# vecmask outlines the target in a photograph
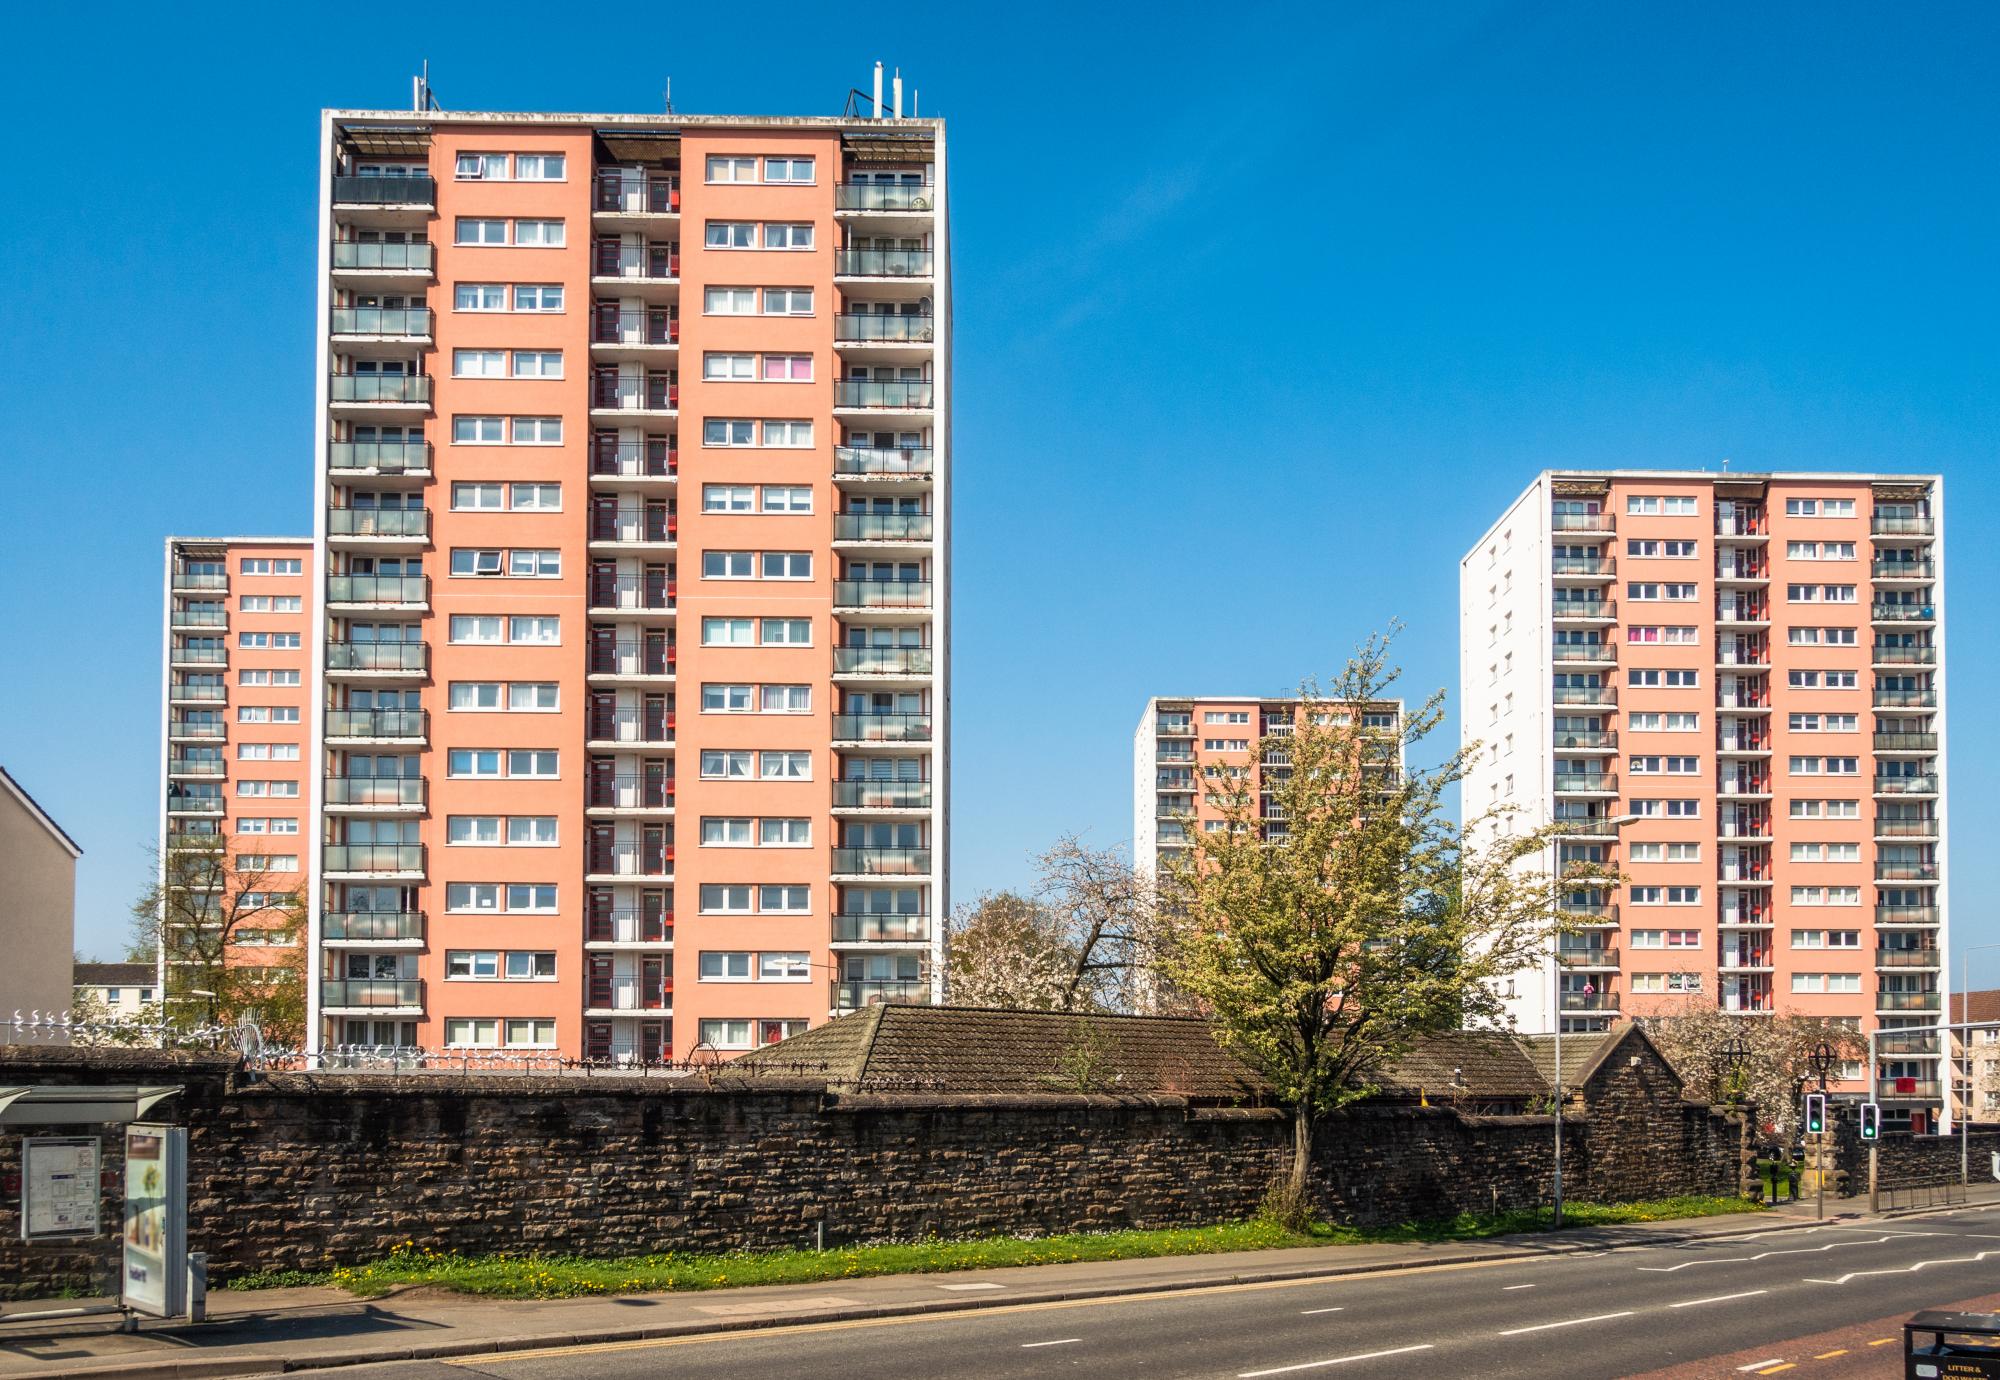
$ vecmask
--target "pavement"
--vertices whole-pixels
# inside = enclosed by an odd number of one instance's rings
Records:
[[[1413,1359],[1431,1374],[1516,1374],[1509,1362],[1541,1353],[1515,1338],[1570,1343],[1566,1330],[1605,1321],[1622,1345],[1606,1350],[1594,1327],[1588,1367],[1566,1355],[1565,1376],[1627,1376],[1796,1333],[1852,1325],[1858,1295],[1887,1314],[1975,1296],[2000,1273],[2000,1209],[1971,1208],[1912,1218],[1834,1218],[1816,1225],[1810,1203],[1796,1211],[1437,1244],[1334,1246],[904,1276],[669,1294],[516,1303],[414,1290],[364,1303],[334,1290],[216,1291],[205,1324],[148,1324],[134,1335],[98,1327],[0,1323],[0,1380],[39,1376],[245,1376],[345,1365],[352,1380],[463,1380],[467,1368],[519,1380],[550,1376],[767,1376],[773,1366],[794,1370],[806,1345],[818,1380],[961,1372],[1040,1375],[1069,1365],[1164,1376],[1278,1374],[1339,1364],[1343,1374],[1406,1374]],[[1808,1280],[1834,1251],[1893,1273],[1859,1288]],[[1774,1312],[1774,1301],[1723,1306],[1790,1290],[1807,1306]],[[1680,1325],[1694,1306],[1719,1308],[1698,1331]],[[1760,1323],[1747,1333],[1720,1325],[1731,1314]]]

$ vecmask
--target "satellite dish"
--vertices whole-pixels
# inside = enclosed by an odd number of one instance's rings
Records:
[[[235,1031],[235,1038],[240,1053],[245,1061],[254,1063],[260,1059],[264,1048],[264,1041],[260,1029],[253,1018],[247,1015],[239,1021]]]

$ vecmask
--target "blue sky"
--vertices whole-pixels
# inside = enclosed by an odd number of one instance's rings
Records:
[[[1976,5],[1685,5],[931,6],[891,14],[833,6],[553,10],[495,5],[32,11],[13,18],[0,214],[4,580],[9,673],[0,679],[0,757],[81,841],[78,945],[109,954],[144,875],[156,804],[160,541],[166,533],[309,529],[316,112],[322,106],[403,106],[422,58],[448,108],[656,111],[667,77],[682,111],[834,113],[878,57],[901,66],[929,113],[951,118],[958,345],[955,869],[961,895],[1024,880],[1027,854],[1067,829],[1110,844],[1130,834],[1130,734],[1147,695],[1208,687],[1277,691],[1338,665],[1352,643],[1396,616],[1412,692],[1456,683],[1456,560],[1502,505],[1544,465],[1939,470],[1949,479],[1955,907],[1961,942],[2000,942],[1992,907],[2000,813],[1978,783],[2000,749],[1977,687],[2000,676],[1991,531],[2000,512],[1991,151],[2000,99],[1990,75],[2000,12]],[[2000,985],[2000,948],[1976,976]]]

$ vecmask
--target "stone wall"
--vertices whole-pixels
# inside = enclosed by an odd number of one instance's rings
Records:
[[[0,1049],[0,1083],[74,1082],[181,1083],[187,1090],[160,1111],[190,1129],[190,1248],[208,1251],[213,1278],[266,1269],[319,1269],[376,1258],[402,1242],[467,1251],[632,1254],[666,1250],[809,1246],[823,1222],[826,1242],[1198,1225],[1250,1216],[1289,1155],[1290,1125],[1273,1109],[1193,1107],[1176,1097],[836,1097],[817,1084],[589,1077],[281,1074],[246,1080],[226,1059]],[[1546,1202],[1552,1175],[1553,1125],[1546,1117],[1465,1117],[1450,1109],[1365,1106],[1324,1121],[1315,1148],[1315,1192],[1327,1217],[1359,1223],[1427,1218]],[[1728,1123],[1639,1070],[1566,1128],[1566,1192],[1577,1200],[1734,1191]],[[0,1203],[0,1297],[44,1294],[57,1286],[96,1291],[111,1277],[112,1240],[81,1249],[18,1244],[17,1191]],[[0,1181],[19,1183],[19,1137],[0,1137]],[[117,1136],[106,1128],[106,1168],[116,1170]],[[116,1231],[118,1202],[108,1195],[106,1231]]]
[[[1961,1142],[1958,1133],[1944,1136],[1889,1132],[1879,1137],[1877,1161],[1877,1187],[1884,1190],[1959,1183],[1961,1176]],[[1867,1195],[1869,1182],[1867,1143],[1860,1140],[1856,1124],[1845,1116],[1835,1121],[1835,1165],[1843,1173],[1838,1187],[1845,1196]],[[1994,1183],[1993,1156],[2000,1151],[2000,1127],[1973,1125],[1968,1136],[1971,1183]]]

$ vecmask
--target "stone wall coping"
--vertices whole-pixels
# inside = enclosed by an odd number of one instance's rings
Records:
[[[833,1090],[826,1110],[854,1112],[884,1110],[958,1109],[977,1110],[1038,1110],[1136,1108],[1191,1110],[1189,1100],[1182,1096],[1155,1094],[1090,1094],[1059,1092],[1043,1094],[968,1094],[882,1093],[844,1094]]]

